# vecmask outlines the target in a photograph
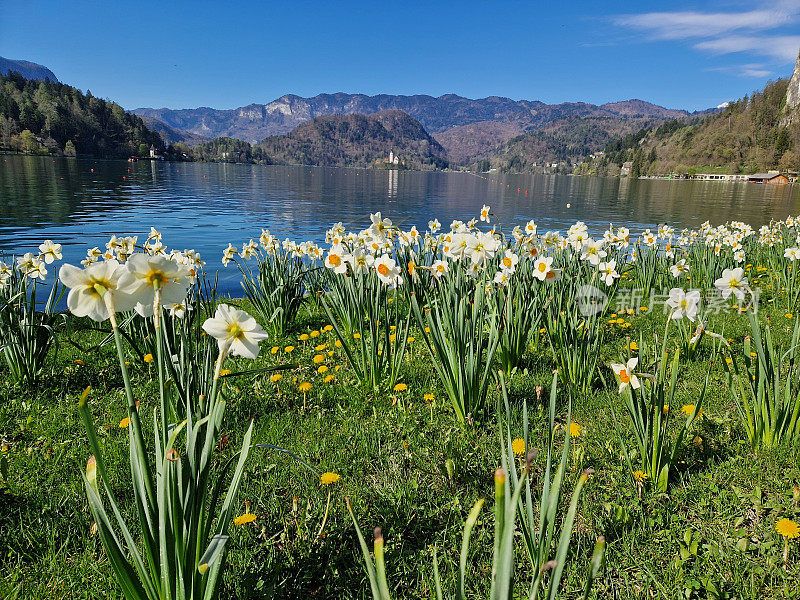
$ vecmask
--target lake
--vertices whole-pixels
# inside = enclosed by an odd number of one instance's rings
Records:
[[[379,211],[404,228],[425,229],[430,218],[437,217],[445,227],[454,219],[477,217],[483,204],[488,204],[506,229],[534,218],[541,230],[564,230],[577,220],[584,221],[597,236],[611,223],[628,226],[634,233],[665,221],[677,229],[696,226],[708,219],[714,224],[737,219],[755,226],[800,213],[800,187],[716,182],[647,180],[547,175],[478,175],[462,173],[376,171],[363,169],[192,163],[110,161],[6,155],[0,163],[0,255],[7,257],[35,249],[46,238],[64,245],[64,260],[77,264],[94,245],[102,248],[111,235],[136,235],[144,242],[152,225],[163,233],[166,246],[179,249],[192,248],[201,252],[210,273],[220,268],[222,291],[239,292],[237,269],[221,267],[221,251],[231,242],[238,246],[251,238],[257,239],[263,227],[282,237],[323,242],[325,230],[340,220],[350,230],[369,226],[369,213]]]

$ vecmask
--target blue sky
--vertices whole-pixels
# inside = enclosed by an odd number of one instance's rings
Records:
[[[495,95],[549,102],[582,101],[597,103],[638,98],[673,108],[702,109],[745,95],[772,78],[789,75],[800,47],[800,0],[704,2],[501,2],[335,2],[214,2],[173,0],[124,2],[51,2],[0,0],[0,57],[35,61],[51,68],[61,81],[116,101],[128,109],[146,106],[232,108],[255,102],[264,103],[288,92],[304,96],[325,92],[427,94],[454,93],[474,98]]]

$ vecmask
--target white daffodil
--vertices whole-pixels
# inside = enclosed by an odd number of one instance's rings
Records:
[[[792,261],[796,261],[796,260],[800,259],[800,248],[796,247],[789,247],[784,252],[784,258],[788,258]]]
[[[496,285],[497,284],[501,285],[505,287],[509,284],[512,273],[511,271],[501,270],[495,274],[493,281]]]
[[[192,311],[192,306],[185,302],[177,302],[179,303],[174,303],[170,306],[169,311],[170,316],[180,318],[182,319],[185,315],[187,311]]]
[[[601,279],[607,286],[613,286],[615,279],[619,279],[620,275],[616,270],[616,260],[611,260],[606,262],[600,262],[598,266]]]
[[[121,288],[123,292],[141,298],[135,307],[140,316],[153,316],[153,303],[156,288],[160,292],[161,304],[165,307],[170,307],[174,304],[184,301],[190,282],[190,272],[188,268],[164,256],[150,256],[146,254],[133,254],[128,260],[126,265],[131,277],[126,280],[126,284]]]
[[[547,256],[549,257],[538,258],[534,263],[534,276],[541,281],[554,278],[554,272],[552,268],[553,257]]]
[[[269,336],[250,314],[244,311],[230,307],[225,304],[219,304],[213,318],[207,319],[202,326],[203,330],[209,335],[217,340],[221,353],[228,352],[232,355],[252,359],[257,358],[260,349],[258,344]]]
[[[50,264],[57,260],[62,260],[62,245],[55,243],[51,240],[47,240],[38,247],[46,264]]]
[[[389,255],[385,254],[375,260],[374,267],[380,280],[384,283],[391,286],[397,286],[402,284],[403,280],[401,274],[401,270],[394,260]]]
[[[40,279],[44,280],[47,273],[44,261],[40,256],[28,252],[21,257],[17,257],[17,267],[20,272],[32,279],[40,278]]]
[[[581,259],[589,261],[594,266],[598,266],[602,259],[606,257],[607,253],[603,249],[603,240],[594,240],[590,238],[584,242],[582,249]]]
[[[489,223],[490,219],[489,218],[490,207],[486,205],[483,205],[480,214],[480,221],[484,222]]]
[[[59,272],[59,278],[64,285],[70,289],[67,299],[67,306],[74,315],[82,317],[86,316],[97,322],[101,322],[109,318],[109,314],[104,296],[110,295],[115,311],[125,311],[130,310],[137,304],[137,298],[120,291],[121,286],[128,285],[132,277],[127,268],[113,259],[103,262],[93,263],[82,269],[69,264],[62,265]]]
[[[682,259],[670,267],[670,272],[673,277],[677,278],[683,275],[688,272],[689,268],[686,264],[686,259]]]
[[[744,269],[738,266],[737,268],[724,270],[721,277],[715,281],[715,286],[721,293],[723,298],[726,299],[732,294],[740,301],[744,299],[746,291],[748,288],[748,281],[744,276]]]
[[[430,268],[433,275],[437,280],[448,272],[449,266],[447,262],[440,260],[436,260]]]
[[[345,274],[347,271],[347,263],[345,259],[345,250],[343,246],[338,244],[331,246],[325,259],[325,266],[331,269],[337,274]]]
[[[506,250],[502,259],[501,260],[501,269],[508,273],[513,273],[519,261],[519,257],[511,250]]]
[[[439,219],[434,218],[434,219],[429,221],[428,223],[428,227],[429,229],[432,234],[436,234],[441,228],[441,223],[437,220]]]
[[[343,260],[350,265],[352,272],[357,275],[363,274],[367,272],[374,262],[374,258],[372,255],[365,253],[363,249],[359,248],[355,248],[352,253],[343,256]],[[333,271],[338,272],[335,267]]]
[[[392,222],[389,218],[383,219],[380,211],[370,215],[371,223],[369,230],[372,236],[382,239],[387,235],[388,231],[392,226]]]
[[[641,386],[638,378],[633,372],[638,363],[638,357],[633,357],[624,364],[612,363],[610,366],[620,382],[619,393],[623,392],[625,388],[629,385],[634,389],[637,389]]]
[[[682,288],[672,288],[669,293],[669,298],[664,303],[672,309],[670,318],[677,320],[687,317],[692,322],[694,322],[698,311],[701,295],[699,290],[691,290],[687,293]]]
[[[225,266],[227,266],[229,262],[233,261],[238,254],[238,250],[233,245],[229,243],[228,247],[223,251],[222,264]]]

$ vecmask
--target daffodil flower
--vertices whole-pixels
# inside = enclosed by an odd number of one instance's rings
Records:
[[[638,357],[634,357],[629,359],[626,364],[622,364],[612,363],[610,366],[620,382],[619,389],[619,393],[622,393],[627,386],[630,385],[632,389],[637,389],[641,386],[638,377],[633,372],[638,363]]]

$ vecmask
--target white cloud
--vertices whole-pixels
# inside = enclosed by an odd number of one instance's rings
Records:
[[[708,71],[722,72],[748,78],[757,78],[762,79],[775,74],[774,71],[770,70],[766,65],[759,63],[748,63],[750,64],[733,65],[721,67],[716,67],[705,69]]]
[[[655,12],[636,15],[620,15],[613,20],[617,25],[645,31],[659,39],[684,39],[714,36],[743,29],[754,30],[768,30],[787,23],[796,16],[778,8],[772,9],[756,10],[740,13],[702,13],[690,11],[682,12]]]
[[[710,51],[715,54],[725,54],[741,52],[748,52],[764,56],[771,56],[783,61],[794,61],[797,57],[800,46],[800,36],[781,35],[773,36],[726,36],[696,43],[694,47],[700,50]]]
[[[644,33],[652,40],[691,40],[695,49],[719,55],[743,52],[773,58],[782,62],[795,62],[800,46],[800,35],[793,35],[797,29],[792,30],[787,27],[800,22],[800,0],[785,0],[765,5],[743,12],[701,12],[693,11],[655,12],[617,16],[612,19],[616,25]],[[762,77],[773,73],[763,68],[751,67],[744,67],[738,74],[750,77]]]

